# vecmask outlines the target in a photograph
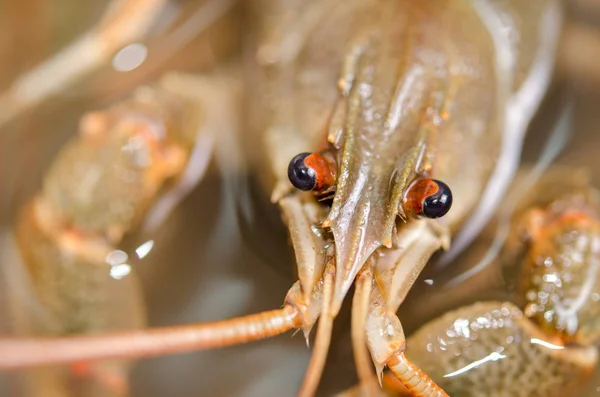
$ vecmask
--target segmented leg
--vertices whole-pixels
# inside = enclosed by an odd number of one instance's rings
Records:
[[[368,395],[376,395],[376,387],[374,374],[367,346],[365,327],[369,306],[369,300],[371,292],[373,280],[373,275],[369,266],[358,275],[355,287],[355,291],[352,306],[352,319],[351,328],[354,359],[360,384],[359,387],[363,388]]]
[[[299,397],[310,397],[314,395],[319,383],[325,364],[330,343],[334,316],[331,312],[331,303],[333,295],[333,279],[335,270],[333,264],[329,263],[324,274],[323,301],[323,306],[317,329],[316,340],[313,353],[299,393]]]
[[[377,385],[370,390],[365,392],[364,386],[360,384],[356,385],[337,394],[335,397],[362,397],[366,396],[371,397],[410,397],[411,395],[410,391],[400,382],[396,376],[388,372],[383,374],[381,382],[381,388]],[[375,383],[373,379],[370,383]]]
[[[294,308],[287,306],[281,309],[213,323],[172,327],[143,331],[134,331],[105,334],[101,336],[91,336],[48,338],[8,338],[0,339],[0,369],[14,369],[34,366],[113,358],[138,358],[228,346],[266,338],[280,334],[298,326],[298,313]]]
[[[401,322],[394,312],[390,312],[385,303],[385,299],[378,288],[374,288],[371,293],[371,299],[366,324],[366,331],[369,349],[379,377],[382,378],[383,368],[387,365],[392,372],[400,381],[416,397],[443,397],[448,395],[438,386],[422,371],[418,367],[408,360],[404,354],[406,350],[406,340]]]
[[[407,396],[411,394],[406,388],[399,380],[395,375],[389,372],[385,372],[382,378],[381,385],[383,390],[389,394],[397,397],[402,396]]]
[[[449,397],[440,387],[436,385],[434,381],[416,366],[407,359],[403,352],[398,352],[388,360],[387,365],[392,372],[402,383],[406,387],[410,390],[414,397]]]

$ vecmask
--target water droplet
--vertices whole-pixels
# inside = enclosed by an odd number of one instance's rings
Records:
[[[147,58],[148,51],[146,46],[140,43],[133,43],[122,48],[113,58],[112,63],[114,69],[120,72],[128,72],[133,70],[140,66]]]
[[[131,270],[131,266],[127,264],[119,264],[121,265],[112,266],[110,270],[110,275],[115,279],[119,280],[130,274]]]
[[[138,247],[135,251],[139,259],[142,259],[148,255],[148,254],[152,249],[154,245],[154,241],[153,240],[149,240]]]
[[[128,256],[127,253],[121,250],[114,250],[107,255],[105,259],[106,263],[112,266],[120,265],[128,260]]]
[[[559,279],[558,277],[555,273],[551,273],[549,274],[545,274],[543,277],[543,281],[549,283],[555,283],[560,280]]]

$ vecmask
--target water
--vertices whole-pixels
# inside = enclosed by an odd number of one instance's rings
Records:
[[[229,168],[227,153],[222,153],[211,164],[206,178],[180,205],[155,236],[133,236],[123,247],[129,253],[151,238],[154,243],[152,250],[134,266],[142,281],[150,327],[217,320],[280,307],[287,291],[294,281],[293,256],[277,213],[260,190],[249,168]],[[150,49],[147,61],[131,72],[121,73],[106,65],[60,95],[29,110],[3,127],[0,142],[2,153],[0,171],[1,201],[0,226],[5,234],[9,230],[16,210],[38,192],[44,172],[63,144],[75,133],[79,116],[126,94],[129,88],[153,79],[163,71],[173,68],[194,72],[208,71],[216,60],[227,59],[235,50],[234,40],[222,33],[235,31],[236,21],[224,20],[213,30],[199,34],[188,46],[164,59]],[[293,395],[300,385],[309,357],[302,335],[286,334],[273,339],[230,348],[140,361],[132,373],[132,394],[141,396],[236,395],[252,396]],[[20,0],[0,15],[4,41],[0,43],[0,54],[11,61],[0,64],[0,88],[5,89],[16,77],[64,46],[98,20],[106,1],[72,2],[43,2],[39,0]],[[600,121],[600,76],[585,73],[564,61],[559,65],[560,75],[526,142],[524,161],[534,162],[561,99],[568,92],[574,97],[575,136],[559,159],[560,163],[599,169],[600,136],[595,132]],[[335,324],[333,343],[320,390],[320,395],[329,395],[356,382],[350,346],[348,310],[343,310]],[[436,273],[424,273],[399,315],[408,333],[443,311],[466,302],[465,296],[446,297],[440,305],[428,293],[435,288]],[[494,272],[476,279],[467,295],[470,300],[504,296]],[[171,8],[173,20],[184,20],[202,1],[181,1]],[[17,395],[9,375],[0,376],[0,395]],[[597,22],[591,12],[580,12],[574,17],[588,24]],[[587,396],[596,395],[600,382],[599,378],[592,380]],[[0,332],[8,332],[6,316],[0,316]],[[593,172],[593,182],[600,187],[600,172]],[[4,297],[0,294],[0,313],[6,312]],[[45,12],[29,13],[30,9],[41,9]],[[158,26],[156,37],[164,33]],[[1,259],[6,262],[8,256],[3,252]]]

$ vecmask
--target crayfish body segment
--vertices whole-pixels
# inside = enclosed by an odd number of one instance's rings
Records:
[[[485,300],[455,309],[427,323],[408,338],[408,358],[431,376],[448,394],[461,396],[506,395],[519,397],[540,396],[554,397],[578,395],[592,374],[598,362],[597,344],[600,339],[598,316],[600,305],[597,296],[600,291],[600,193],[589,186],[589,178],[572,178],[585,174],[572,169],[563,170],[555,168],[547,172],[541,182],[529,187],[531,192],[511,218],[509,236],[493,265],[502,267],[514,273],[515,294],[507,295],[512,301]],[[463,284],[452,287],[470,289]],[[447,290],[444,295],[452,294],[452,290]],[[567,182],[565,174],[573,179]]]
[[[504,36],[503,29],[518,30],[526,12],[531,20],[556,12],[554,1],[536,3],[536,12],[516,6],[502,11],[495,2],[479,7],[470,2],[330,1],[313,2],[309,12],[288,13],[273,1],[273,14],[282,13],[281,25],[262,21],[257,51],[264,84],[258,88],[268,106],[256,111],[263,115],[260,127],[275,179],[272,200],[279,205],[292,237],[300,281],[298,290],[285,301],[311,315],[301,317],[305,333],[312,328],[320,312],[335,317],[351,285],[360,277],[360,283],[373,286],[353,307],[353,348],[363,350],[366,343],[373,363],[356,361],[362,381],[368,383],[373,364],[378,376],[389,363],[408,386],[415,387],[415,395],[444,395],[443,391],[405,358],[406,340],[396,312],[432,253],[448,245],[450,234],[456,232],[472,213],[478,213],[480,226],[493,212],[516,167],[520,145],[509,145],[509,141],[522,141],[526,123],[516,129],[508,126],[511,99],[520,88],[515,76],[540,76],[534,92],[544,93],[550,77],[528,69],[534,55],[518,51]],[[330,150],[335,151],[335,189],[330,207],[318,204],[319,195],[302,193],[319,188],[318,177],[328,173],[308,165],[309,151],[294,157],[300,151],[281,142],[295,142],[298,149],[317,148],[324,130]],[[301,394],[312,395],[329,340],[317,329],[316,347]],[[540,70],[549,71],[555,47],[554,39],[542,46],[542,37],[557,37],[556,25],[545,31],[522,38],[543,53]],[[493,62],[507,51],[514,62],[509,66]],[[495,190],[493,199],[480,204],[480,197]],[[319,290],[320,286],[332,284],[333,294]],[[535,108],[541,99],[534,95],[528,99]],[[290,190],[290,183],[300,190]],[[330,328],[330,318],[323,325]],[[269,53],[268,63],[262,56]]]
[[[17,335],[66,335],[141,328],[145,325],[145,310],[135,271],[129,263],[127,253],[117,250],[124,236],[138,229],[148,217],[163,218],[169,211],[164,203],[155,211],[169,184],[173,190],[178,187],[177,180],[185,171],[191,154],[198,149],[195,145],[202,118],[198,100],[179,92],[175,87],[184,75],[169,75],[157,86],[140,88],[127,99],[104,110],[89,113],[81,118],[79,134],[62,149],[46,174],[42,191],[20,210],[14,230],[14,238],[19,260],[7,266],[8,275],[14,282],[9,285],[14,328]],[[128,362],[119,361],[89,365],[80,362],[70,372],[61,368],[31,371],[27,382],[29,395],[69,395],[69,385],[75,374],[86,374],[101,394],[127,395]],[[116,253],[123,257],[116,262],[110,259]]]
[[[552,18],[547,30],[521,35],[521,20],[538,27],[540,17],[556,10],[554,0],[536,2],[527,15],[519,6],[501,9],[507,2],[466,1],[330,0],[260,0],[255,23],[249,23],[256,56],[248,70],[253,71],[246,82],[252,97],[248,111],[264,145],[263,168],[272,171],[258,173],[271,182],[272,201],[277,204],[287,225],[295,251],[299,280],[289,291],[282,311],[209,324],[92,338],[61,341],[20,342],[29,349],[27,359],[39,348],[41,362],[46,357],[57,358],[57,346],[70,347],[68,359],[148,356],[195,349],[217,347],[267,337],[295,327],[308,334],[320,317],[314,351],[300,394],[304,397],[314,396],[323,368],[331,336],[331,325],[356,278],[362,286],[352,313],[353,346],[363,351],[356,363],[365,384],[388,367],[418,396],[446,396],[445,392],[407,358],[408,346],[397,311],[432,254],[449,244],[450,235],[460,228],[474,211],[478,226],[485,222],[503,193],[519,158],[520,144],[531,115],[521,116],[519,125],[509,125],[521,85],[534,88],[523,107],[536,109],[547,86],[558,32]],[[323,155],[297,154],[312,147],[324,133],[335,152],[335,162]],[[104,339],[112,342],[111,350],[98,349]],[[536,76],[532,83],[524,84],[521,77]],[[485,195],[495,194],[492,201],[479,201]],[[126,344],[134,336],[138,342],[134,348]],[[124,229],[119,227],[111,236],[120,236]],[[413,180],[422,188],[410,190]],[[331,206],[318,200],[332,198]],[[290,181],[302,191],[291,190]],[[525,4],[520,0],[514,0],[511,5]],[[542,55],[537,64],[534,52]],[[539,51],[522,51],[521,46]]]

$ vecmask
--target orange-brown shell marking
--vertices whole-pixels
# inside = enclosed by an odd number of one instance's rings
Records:
[[[325,157],[317,153],[313,153],[305,158],[304,163],[305,161],[306,166],[314,170],[316,175],[316,183],[313,190],[318,191],[325,190],[335,185],[336,179],[336,170],[332,163],[328,161]]]

